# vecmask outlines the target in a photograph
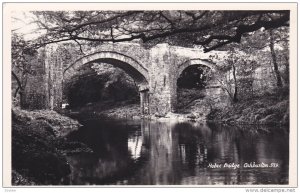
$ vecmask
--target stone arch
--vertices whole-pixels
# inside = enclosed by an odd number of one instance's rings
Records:
[[[196,58],[194,59],[190,59],[184,62],[179,65],[175,75],[175,82],[174,80],[175,86],[174,84],[175,88],[174,101],[177,101],[173,104],[175,104],[175,109],[176,111],[184,107],[190,103],[185,104],[183,99],[186,97],[181,93],[180,95],[179,93],[178,80],[183,72],[188,68],[190,67],[199,66],[205,66],[209,68],[211,70],[212,74],[212,78],[209,82],[209,85],[206,85],[204,89],[202,89],[202,94],[204,94],[208,96],[210,96],[210,94],[207,94],[210,92],[210,88],[214,88],[217,84],[215,80],[215,72],[219,71],[218,70],[218,66],[210,61],[208,60]],[[206,109],[206,107],[203,108]]]
[[[207,60],[202,60],[204,59],[195,58],[197,59],[192,59],[188,60],[185,62],[179,65],[179,67],[177,71],[176,80],[177,80],[183,71],[190,66],[199,65],[208,66],[206,67],[212,68],[210,69],[214,72],[217,71],[217,65]]]
[[[92,63],[107,63],[119,68],[123,70],[136,81],[140,94],[140,99],[141,113],[142,115],[149,114],[149,77],[147,68],[146,68],[138,62],[132,58],[123,54],[117,52],[111,51],[103,51],[101,52],[97,52],[80,58],[68,66],[67,68],[63,70],[63,82],[70,80],[73,76],[77,74],[79,69],[85,65]]]
[[[84,65],[94,62],[101,62],[110,64],[114,66],[122,69],[134,79],[140,85],[140,89],[146,87],[144,86],[148,85],[149,79],[148,70],[142,65],[138,62],[132,58],[123,54],[117,52],[111,51],[101,51],[103,52],[98,52],[88,55],[82,57],[77,60],[64,69],[63,74],[64,79],[67,79],[71,77],[76,74],[78,69]]]

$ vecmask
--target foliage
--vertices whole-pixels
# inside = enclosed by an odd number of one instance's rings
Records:
[[[276,28],[283,26],[289,26],[289,11],[268,10],[262,11],[215,11],[201,10],[189,11],[185,10],[143,11],[136,11],[40,11],[31,12],[35,15],[34,23],[38,26],[37,33],[42,34],[35,42],[35,46],[43,46],[50,43],[54,43],[64,41],[74,41],[80,45],[80,42],[89,42],[93,44],[100,44],[104,42],[141,41],[148,44],[155,44],[163,42],[184,46],[189,46],[200,45],[204,47],[204,51],[210,51],[231,43],[239,43],[243,36],[263,28],[267,29]]]
[[[64,92],[68,97],[68,101],[72,107],[81,106],[86,105],[90,103],[103,101],[122,101],[132,99],[137,102],[138,98],[138,89],[133,79],[122,70],[118,68],[116,68],[109,64],[103,63],[93,63],[86,71],[78,77],[74,78],[65,84],[64,88],[65,88]]]
[[[56,136],[64,136],[68,133],[77,129],[81,126],[78,121],[69,118],[59,114],[57,112],[49,110],[43,110],[29,111],[23,110],[17,107],[14,107],[12,112],[12,116],[15,121],[19,122],[23,122],[24,125],[24,126],[28,125],[24,123],[26,123],[30,124],[31,122],[40,121],[44,121],[44,124],[51,128]]]
[[[181,74],[177,81],[177,86],[180,88],[204,88],[207,84],[208,81],[210,81],[212,73],[210,68],[205,66],[201,66],[195,65],[196,66],[191,66],[185,69]]]
[[[53,111],[27,111],[14,107],[13,106],[12,113],[12,169],[22,175],[23,176],[18,175],[14,174],[13,183],[16,185],[22,183],[36,182],[34,184],[56,184],[60,182],[61,177],[68,175],[70,172],[70,168],[65,157],[57,149],[61,147],[57,143],[64,138],[59,138],[63,132],[63,128],[69,126],[66,130],[70,132],[80,125],[78,122],[69,118],[63,116]],[[26,177],[22,180],[22,176]]]
[[[31,46],[29,42],[24,40],[24,38],[23,37],[16,34],[17,33],[12,33],[12,40],[11,44],[12,48],[12,63],[13,67],[17,68],[28,73],[30,73],[30,67],[28,63],[28,56],[33,56],[36,52]]]
[[[16,89],[13,96],[16,97],[18,93],[20,94],[20,98],[22,98],[22,93],[27,83],[27,79],[28,75],[33,73],[30,62],[33,56],[37,53],[35,49],[32,48],[29,42],[25,41],[23,37],[13,33],[12,36],[12,40],[11,44],[12,48],[11,50],[12,68],[12,75],[14,79],[17,83]]]
[[[226,107],[226,109],[214,109],[207,117],[208,120],[220,121],[227,124],[263,124],[272,125],[276,124],[289,125],[289,100],[285,99],[281,100],[275,99],[271,96],[264,96],[259,98],[258,98],[241,102],[234,105],[230,107]]]
[[[32,181],[31,181],[14,170],[12,170],[12,185],[37,185]]]
[[[179,88],[177,91],[177,109],[179,112],[182,108],[187,109],[185,108],[191,107],[189,105],[196,100],[201,99],[203,99],[205,96],[205,91],[202,90],[198,88],[191,88],[187,89],[183,88]]]
[[[229,51],[227,55],[221,56],[211,56],[211,60],[219,66],[218,71],[220,72],[215,75],[217,79],[233,101],[235,94],[238,98],[243,99],[251,98],[262,94],[268,90],[272,90],[277,85],[278,79],[284,79],[285,85],[289,85],[289,64],[288,57],[289,53],[288,46],[288,42],[289,38],[288,33],[289,31],[287,27],[280,27],[282,28],[273,29],[273,47],[274,49],[273,56],[270,47],[271,36],[269,32],[271,30],[261,30],[254,32],[251,36],[243,37],[241,44],[234,44],[225,46],[224,49]],[[276,60],[274,64],[274,56]]]

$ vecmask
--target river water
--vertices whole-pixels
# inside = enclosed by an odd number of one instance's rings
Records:
[[[159,121],[107,120],[91,120],[82,122],[84,126],[70,135],[69,139],[83,142],[93,149],[94,153],[90,154],[85,153],[68,156],[68,161],[71,166],[71,173],[66,180],[68,184],[75,185],[191,185],[242,184],[287,184],[289,167],[289,133],[288,128],[245,127],[223,126],[203,123],[189,122]]]

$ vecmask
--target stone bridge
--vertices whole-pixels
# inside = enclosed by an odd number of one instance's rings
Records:
[[[61,108],[63,96],[62,88],[64,83],[78,75],[83,67],[92,63],[107,63],[122,69],[132,77],[138,85],[140,93],[141,103],[141,112],[144,114],[156,114],[163,115],[169,112],[173,112],[176,110],[177,94],[177,80],[185,68],[194,65],[204,65],[210,67],[213,71],[216,70],[216,65],[210,62],[210,56],[217,54],[212,52],[206,54],[200,49],[185,48],[166,44],[159,44],[154,47],[148,49],[136,43],[107,43],[100,46],[90,47],[83,47],[85,51],[83,55],[74,44],[58,44],[47,46],[39,52],[38,56],[32,61],[32,69],[37,73],[28,80],[28,87],[25,91],[25,99],[27,106],[38,109],[45,108],[57,110]],[[216,88],[215,81],[211,81],[211,86]]]

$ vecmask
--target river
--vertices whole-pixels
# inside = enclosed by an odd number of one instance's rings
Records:
[[[84,126],[70,135],[69,139],[83,142],[93,149],[94,153],[84,153],[71,155],[67,157],[69,163],[71,167],[71,174],[64,181],[71,185],[197,185],[238,185],[261,184],[288,184],[289,158],[289,133],[288,128],[273,128],[249,126],[245,127],[223,126],[203,123],[189,122],[135,120],[89,120],[82,122]]]

